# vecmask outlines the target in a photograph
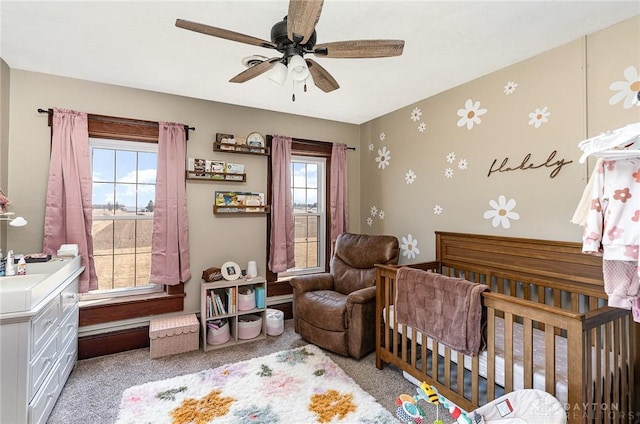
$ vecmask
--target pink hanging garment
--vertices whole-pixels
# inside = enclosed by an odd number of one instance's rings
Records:
[[[635,322],[640,323],[640,298],[636,298],[632,305],[632,310],[633,318]]]

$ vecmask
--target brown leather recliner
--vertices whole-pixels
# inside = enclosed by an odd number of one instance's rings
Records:
[[[396,265],[399,258],[399,242],[395,236],[380,236],[343,233],[337,239],[329,273],[324,273],[295,277],[290,282],[293,287],[293,311],[295,330],[303,339],[320,347],[339,354],[359,359],[375,349],[375,298],[376,294],[375,279],[375,264]]]

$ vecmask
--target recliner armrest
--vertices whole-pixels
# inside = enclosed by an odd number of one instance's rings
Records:
[[[370,287],[366,287],[352,292],[347,296],[347,303],[357,304],[361,304],[368,303],[375,300],[376,294],[376,289],[375,285]]]
[[[332,290],[334,286],[333,276],[329,273],[318,273],[320,274],[315,274],[300,276],[292,278],[289,282],[293,288],[299,292],[299,294],[311,291],[324,290]]]

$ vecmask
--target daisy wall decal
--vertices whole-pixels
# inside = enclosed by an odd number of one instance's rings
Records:
[[[468,167],[468,163],[466,159],[460,159],[458,163],[458,168],[461,170],[466,170]]]
[[[437,204],[436,204],[433,209],[435,215],[439,215],[443,213],[443,207],[441,205]]]
[[[386,137],[386,134],[383,132],[382,131],[379,135],[379,137],[380,141],[384,141]]]
[[[516,199],[510,199],[507,201],[504,195],[499,195],[497,203],[494,199],[488,202],[493,209],[485,211],[483,217],[486,219],[492,219],[492,226],[497,228],[499,224],[505,229],[509,229],[511,224],[509,220],[518,220],[520,217],[518,213],[513,211],[516,205]]]
[[[640,75],[634,66],[628,66],[624,71],[625,81],[618,81],[614,82],[609,86],[610,90],[617,91],[609,100],[609,105],[614,105],[622,101],[624,109],[629,109],[633,107],[633,105],[640,106],[640,102],[638,99],[638,92],[640,92]]]
[[[380,212],[379,210],[378,216],[380,220],[384,220],[385,216],[385,212],[381,210]]]
[[[421,122],[418,127],[418,131],[420,132],[424,132],[426,129],[426,124],[425,122]]]
[[[402,255],[407,257],[409,259],[413,259],[420,254],[420,250],[417,248],[418,243],[417,239],[414,239],[411,234],[408,234],[407,237],[402,237],[402,243],[400,247],[402,251]]]
[[[383,145],[382,149],[378,149],[378,155],[375,160],[378,164],[378,169],[385,169],[385,167],[389,166],[391,157],[389,149],[388,151],[385,145],[384,147]]]
[[[454,152],[451,152],[447,154],[446,159],[448,163],[453,163],[455,160],[456,156]]]
[[[413,184],[415,181],[417,177],[417,176],[414,171],[410,169],[405,175],[405,178],[406,184]]]
[[[373,222],[373,219],[371,217],[367,217],[366,222],[368,226],[372,226]]]
[[[422,114],[422,111],[420,110],[421,109],[417,107],[413,109],[411,113],[410,118],[412,121],[417,122],[420,118]]]
[[[471,130],[475,124],[479,125],[482,121],[479,117],[487,113],[487,109],[480,107],[480,101],[473,102],[470,98],[465,103],[465,108],[457,110],[457,114],[460,118],[457,123],[457,127],[462,127],[466,125],[467,129]]]
[[[377,216],[378,212],[378,210],[377,206],[373,205],[372,205],[370,209],[370,215],[373,216]]]
[[[454,170],[451,168],[446,168],[444,172],[445,177],[449,179],[453,177],[454,173]]]
[[[533,125],[535,128],[539,128],[544,123],[548,122],[548,117],[550,116],[550,112],[547,111],[548,107],[546,106],[541,109],[537,107],[534,112],[529,113],[529,125]]]
[[[375,147],[373,143],[370,143],[368,146],[368,150],[370,151],[374,151]]]
[[[509,95],[514,93],[518,85],[516,82],[512,81],[508,81],[504,87],[504,91],[505,95]]]

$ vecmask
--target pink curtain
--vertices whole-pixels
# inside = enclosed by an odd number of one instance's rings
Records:
[[[291,152],[292,138],[282,136],[274,136],[272,142],[272,178],[273,192],[271,210],[271,223],[269,268],[273,273],[282,272],[295,266],[294,237],[293,206],[291,188]]]
[[[156,284],[175,285],[186,281],[191,277],[188,240],[188,224],[186,204],[186,193],[184,168],[186,161],[186,140],[184,124],[159,122],[158,161],[153,225],[151,271],[150,282]]]
[[[330,209],[330,215],[331,229],[330,233],[331,241],[331,250],[333,254],[333,248],[339,234],[348,231],[348,218],[347,179],[347,146],[342,143],[334,143],[332,147],[331,164]]]
[[[62,244],[77,244],[86,270],[79,277],[79,292],[83,293],[98,288],[93,256],[92,223],[92,178],[90,167],[87,114],[71,110],[54,108],[53,114],[51,156],[50,161],[45,210],[43,253],[55,255]]]

